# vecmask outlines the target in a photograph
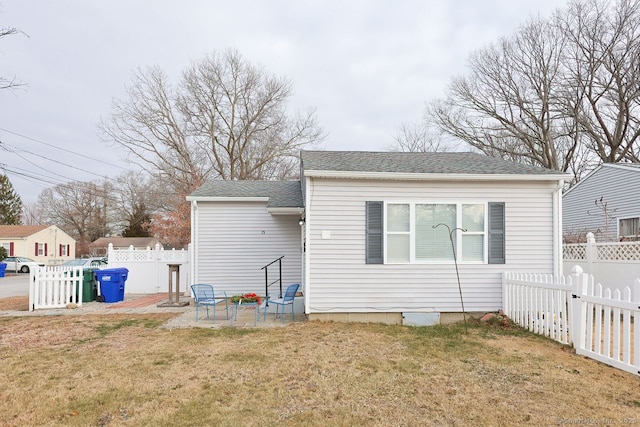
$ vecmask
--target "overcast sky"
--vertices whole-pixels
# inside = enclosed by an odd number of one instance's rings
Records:
[[[23,89],[0,91],[0,145],[0,169],[5,168],[13,185],[24,202],[33,202],[44,188],[73,180],[88,181],[117,175],[129,167],[124,161],[124,153],[99,141],[96,124],[110,115],[112,98],[121,98],[134,70],[157,64],[176,82],[183,68],[217,49],[236,48],[245,58],[268,71],[291,78],[296,91],[289,105],[291,110],[315,108],[320,125],[328,135],[321,147],[330,150],[381,150],[390,145],[400,123],[419,121],[426,101],[442,96],[450,77],[464,73],[469,53],[515,30],[531,16],[546,16],[566,2],[558,0],[397,0],[325,1],[101,0],[0,0],[0,26],[20,28],[26,35],[14,35],[0,39],[0,76],[19,79],[28,85]]]

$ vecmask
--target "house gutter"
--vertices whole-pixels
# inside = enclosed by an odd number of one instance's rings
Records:
[[[242,197],[220,196],[187,196],[186,201],[215,202],[267,202],[269,199],[269,197]]]
[[[273,215],[303,215],[305,211],[304,207],[267,207],[267,212]]]
[[[468,181],[554,181],[563,180],[571,175],[564,173],[542,174],[459,174],[437,173],[408,173],[386,172],[343,171],[311,170],[305,170],[305,176],[310,177],[362,179],[375,179],[392,180],[415,181],[440,181],[445,180]]]

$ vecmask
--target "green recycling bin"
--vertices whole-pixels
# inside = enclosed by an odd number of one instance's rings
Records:
[[[95,278],[94,272],[98,268],[83,268],[83,279],[82,298],[82,302],[88,302],[95,301],[97,296],[97,286]]]

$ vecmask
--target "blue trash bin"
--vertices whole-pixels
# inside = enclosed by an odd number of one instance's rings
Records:
[[[113,268],[111,269],[105,269],[95,270],[96,278],[100,284],[100,293],[106,303],[118,302],[124,300],[125,283],[128,277],[128,269],[124,268]]]
[[[0,277],[5,277],[5,272],[7,265],[7,263],[1,262],[0,263]]]

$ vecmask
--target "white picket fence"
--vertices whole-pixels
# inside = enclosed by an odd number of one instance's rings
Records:
[[[570,276],[554,277],[550,275],[541,275],[503,272],[503,311],[511,319],[519,325],[531,331],[551,338],[565,344],[573,344],[577,354],[584,355],[628,372],[640,375],[640,327],[634,328],[635,320],[640,320],[640,278],[635,280],[632,288],[628,286],[622,290],[605,288],[600,284],[595,284],[593,277],[584,273],[580,266],[575,266]]]
[[[37,269],[31,269],[30,273],[29,292],[29,311],[40,309],[65,308],[71,303],[81,306],[82,302],[83,271],[82,267],[40,267]]]

